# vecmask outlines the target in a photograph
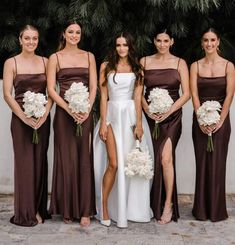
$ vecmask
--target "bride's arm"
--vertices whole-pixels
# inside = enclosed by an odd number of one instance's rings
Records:
[[[108,93],[107,84],[104,84],[105,80],[105,71],[106,63],[102,63],[100,69],[99,83],[100,91],[100,126],[99,133],[101,140],[106,141],[107,137],[107,125],[106,123],[107,107]]]

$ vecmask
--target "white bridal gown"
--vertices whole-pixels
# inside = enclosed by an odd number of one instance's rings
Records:
[[[115,82],[113,80],[114,73],[111,73],[108,78],[108,87],[109,97],[107,109],[107,124],[110,124],[113,130],[115,138],[117,151],[118,167],[114,185],[109,196],[108,203],[108,209],[110,218],[117,223],[117,227],[127,227],[127,220],[138,222],[149,222],[152,216],[152,212],[150,208],[150,189],[151,185],[149,180],[135,176],[135,177],[126,177],[124,171],[125,160],[127,155],[135,146],[135,141],[132,128],[136,123],[136,115],[135,106],[133,98],[133,93],[135,85],[135,77],[134,73],[116,73]],[[98,218],[102,218],[102,184],[103,176],[107,167],[107,153],[105,144],[101,140],[99,136],[99,131],[100,123],[98,123],[94,132],[94,165],[95,177],[96,199]],[[142,115],[144,134],[142,138],[141,147],[144,151],[148,149],[153,160],[153,153],[151,137],[146,118]]]

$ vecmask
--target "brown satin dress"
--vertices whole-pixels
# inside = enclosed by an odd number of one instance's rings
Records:
[[[13,142],[14,154],[14,215],[10,220],[11,223],[23,226],[33,226],[37,224],[36,213],[39,212],[43,220],[50,217],[47,212],[48,178],[48,166],[47,153],[49,141],[50,127],[50,115],[42,126],[38,129],[39,143],[35,144],[32,143],[33,133],[33,129],[24,123],[14,114],[12,114],[11,126],[11,130]],[[15,90],[15,100],[18,102],[22,109],[23,101],[23,94],[27,91],[46,94],[46,76],[45,72],[40,74],[16,74],[13,83]]]
[[[94,169],[93,164],[93,146],[92,142],[93,138],[93,120],[92,111],[86,121],[82,125],[83,131],[82,136],[78,137],[76,135],[76,124],[71,116],[59,106],[56,106],[56,111],[54,119],[54,161],[53,172],[52,193],[50,207],[50,214],[59,214],[69,220],[92,216],[96,214],[95,199]],[[76,67],[78,68],[61,68],[57,73],[57,80],[60,90],[60,96],[64,99],[64,93],[70,87],[73,82],[81,82],[88,87],[89,83],[89,68]]]
[[[168,118],[159,124],[160,130],[160,135],[157,140],[152,138],[153,142],[155,160],[154,169],[154,174],[152,187],[151,192],[150,201],[151,207],[153,211],[154,217],[160,221],[163,210],[166,196],[163,175],[163,171],[161,161],[162,153],[165,143],[169,137],[172,143],[172,149],[174,172],[174,182],[172,199],[173,207],[173,214],[172,218],[175,222],[179,217],[178,205],[177,192],[176,180],[175,157],[175,150],[179,139],[181,134],[182,123],[181,122],[182,115],[182,111],[183,110],[179,109],[168,117]],[[151,90],[157,87],[167,89],[171,97],[175,102],[179,97],[179,89],[181,82],[179,73],[177,69],[168,68],[170,69],[157,69],[145,70],[144,75],[144,83],[146,87],[145,99],[147,100]],[[146,114],[146,117],[152,134],[155,125],[155,121],[150,118]]]
[[[195,113],[193,114],[193,139],[196,162],[196,180],[194,204],[192,212],[196,219],[201,220],[205,220],[209,219],[212,221],[218,221],[226,219],[228,217],[226,209],[225,185],[226,165],[226,161],[228,149],[228,146],[231,130],[229,115],[226,118],[221,128],[211,136],[213,137],[214,152],[207,152],[207,135],[202,132],[198,124]],[[198,76],[197,80],[200,103],[202,103],[208,100],[215,100],[223,104],[226,94],[226,77],[211,77],[207,78]]]

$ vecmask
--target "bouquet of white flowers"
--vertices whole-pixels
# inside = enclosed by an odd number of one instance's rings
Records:
[[[73,82],[68,90],[67,89],[64,96],[65,100],[69,102],[69,108],[70,108],[72,112],[79,113],[88,113],[90,106],[89,99],[89,95],[88,88],[81,82],[75,83],[77,82]],[[82,136],[82,128],[81,124],[77,124],[76,135],[77,136]]]
[[[219,102],[217,101],[213,101],[207,101],[202,104],[198,109],[196,113],[198,118],[197,118],[199,125],[208,126],[218,123],[220,119],[220,116],[219,111],[221,111],[221,106]],[[213,145],[212,134],[210,134],[212,133],[208,134],[207,151],[212,152],[214,149]]]
[[[136,148],[131,151],[127,156],[124,170],[125,174],[130,177],[137,175],[144,178],[149,180],[150,179],[153,177],[153,162],[150,155],[148,151],[142,152],[140,148],[140,144],[139,140],[136,140]]]
[[[24,112],[27,118],[33,117],[38,118],[42,117],[46,111],[45,104],[46,106],[47,101],[45,95],[41,93],[36,93],[29,91],[28,91],[24,93],[23,102],[25,103],[23,104]],[[39,140],[37,129],[34,129],[33,138],[32,143],[37,144],[38,144]]]
[[[171,107],[174,102],[170,96],[168,90],[159,88],[154,88],[150,93],[148,97],[148,102],[150,102],[149,106],[148,107],[150,114],[160,113],[159,114],[165,113],[169,111]],[[152,136],[156,139],[158,138],[160,134],[159,123],[158,121],[155,121],[155,125]]]

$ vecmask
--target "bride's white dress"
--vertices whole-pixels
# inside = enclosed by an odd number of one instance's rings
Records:
[[[133,95],[135,84],[135,77],[134,73],[116,73],[115,78],[115,83],[113,80],[114,73],[111,73],[108,77],[108,96],[109,96],[106,121],[112,128],[115,137],[118,163],[118,168],[114,185],[109,196],[108,203],[108,207],[109,215],[112,220],[117,222],[117,227],[127,227],[127,220],[138,222],[149,222],[152,216],[152,212],[150,208],[150,181],[136,176],[132,177],[125,176],[124,169],[126,156],[135,146],[135,141],[132,128],[136,123],[136,113]],[[99,136],[99,131],[100,123],[98,123],[94,131],[94,164],[95,178],[96,200],[98,219],[102,218],[102,184],[103,176],[107,167],[107,153],[105,144],[101,140]],[[144,134],[142,138],[141,147],[144,150],[148,149],[153,160],[153,153],[151,137],[146,118],[142,114]]]

